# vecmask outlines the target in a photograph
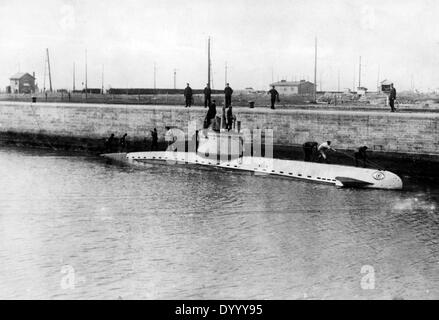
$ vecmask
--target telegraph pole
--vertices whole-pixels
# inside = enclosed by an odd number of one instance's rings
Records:
[[[377,82],[377,91],[380,92],[381,90],[379,83],[380,83],[380,65],[378,65],[378,69]]]
[[[44,60],[44,72],[43,87],[43,91],[46,92],[46,81],[47,65],[47,56]]]
[[[87,100],[88,83],[87,80],[88,82],[87,75],[87,49],[85,49],[85,95]]]
[[[104,94],[104,65],[102,65],[102,73],[101,80],[102,82],[101,93]]]
[[[75,91],[75,62],[73,62],[73,91]]]
[[[353,81],[353,92],[357,91],[355,89],[356,76],[355,65],[354,66]]]
[[[50,92],[52,92],[52,87],[51,72],[50,67],[49,52],[48,48],[46,48],[47,60],[48,74],[49,78]]]
[[[156,88],[156,64],[154,61],[154,91]]]
[[[337,81],[338,79],[338,84],[337,89],[338,87],[337,91],[340,92],[340,70],[338,70],[338,77]]]
[[[314,102],[318,101],[316,100],[317,84],[317,36],[315,39],[315,53],[314,70]]]

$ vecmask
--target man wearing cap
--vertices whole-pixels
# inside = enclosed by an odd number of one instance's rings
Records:
[[[211,103],[211,89],[209,84],[208,83],[204,89],[205,107],[205,108],[209,107]]]
[[[185,100],[186,102],[186,106],[184,107],[191,107],[192,101],[192,90],[188,82],[187,85],[187,86],[184,91]]]
[[[390,108],[391,106],[391,112],[395,112],[394,102],[396,98],[396,90],[393,85],[393,82],[390,86],[389,103]]]
[[[210,103],[209,108],[205,118],[204,125],[204,129],[208,128],[211,124],[212,120],[215,119],[216,113],[216,102],[214,99],[211,104]]]
[[[225,98],[225,106],[228,107],[231,105],[231,99],[233,91],[233,90],[229,85],[229,83],[227,83],[225,89],[224,88]]]
[[[274,85],[273,85],[271,90],[267,93],[271,95],[271,109],[275,109],[275,102],[278,101],[278,102],[280,101],[279,96],[279,94],[277,90],[276,90]]]

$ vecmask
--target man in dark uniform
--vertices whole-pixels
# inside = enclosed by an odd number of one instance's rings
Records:
[[[105,143],[105,148],[106,152],[111,152],[113,149],[115,138],[115,137],[114,133],[112,133]]]
[[[207,129],[211,124],[212,119],[215,119],[216,113],[216,102],[217,101],[213,100],[209,107],[204,123],[204,129]]]
[[[128,151],[127,150],[127,140],[126,142],[127,133],[126,133],[120,138],[119,142],[121,151],[124,152]]]
[[[232,110],[232,106],[230,105],[227,110],[226,114],[227,120],[227,127],[226,127],[229,132],[232,129],[234,118]]]
[[[225,106],[228,107],[231,105],[231,99],[233,91],[233,90],[229,85],[229,83],[227,83],[225,89],[224,88],[225,98]]]
[[[359,160],[360,158],[363,162],[363,166],[364,168],[366,167],[367,157],[367,156],[366,152],[368,148],[367,146],[363,146],[359,148],[358,147],[358,151],[354,153],[355,159],[355,163],[358,168]]]
[[[396,90],[393,85],[392,83],[390,86],[390,88],[389,101],[389,105],[391,109],[391,112],[395,112],[394,102],[396,99]]]
[[[158,149],[158,134],[156,129],[155,127],[151,133],[152,139],[151,150],[153,150],[157,151]]]
[[[311,141],[313,142],[306,142],[301,146],[303,146],[304,154],[305,154],[304,161],[305,161],[309,162],[314,160],[315,156],[316,152],[317,153],[318,144],[319,143]]]
[[[278,102],[280,101],[279,96],[279,94],[275,88],[275,86],[272,86],[272,89],[267,93],[271,95],[271,109],[275,109],[275,104],[276,100]]]
[[[188,83],[187,82],[187,87],[185,88],[184,93],[186,104],[185,108],[186,107],[191,107],[192,101],[192,90]]]
[[[205,108],[210,106],[211,102],[211,89],[209,84],[207,84],[207,85],[204,89],[205,106]]]

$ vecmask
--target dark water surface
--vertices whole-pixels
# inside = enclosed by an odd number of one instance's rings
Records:
[[[404,191],[355,190],[285,179],[250,175],[213,169],[203,170],[183,167],[156,165],[142,169],[108,163],[99,157],[48,151],[4,148],[0,149],[0,298],[55,298],[116,299],[120,298],[167,299],[232,299],[236,298],[253,299],[334,299],[343,298],[364,299],[439,298],[439,186],[411,182]]]

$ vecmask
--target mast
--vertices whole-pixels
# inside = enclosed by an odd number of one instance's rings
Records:
[[[208,82],[207,82],[209,89],[211,86],[210,87],[211,82],[211,65],[210,48],[210,36],[208,39]]]
[[[359,78],[358,87],[361,87],[361,55],[359,58]]]
[[[174,89],[176,89],[176,69],[174,69]]]
[[[227,83],[227,67],[228,69],[227,64],[227,60],[225,63],[225,86]]]

